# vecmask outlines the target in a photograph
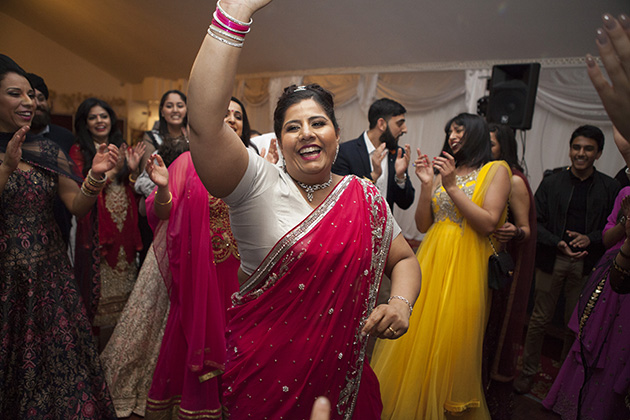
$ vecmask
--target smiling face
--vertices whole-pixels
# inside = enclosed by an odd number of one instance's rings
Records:
[[[448,135],[448,142],[449,146],[454,154],[455,154],[460,150],[463,145],[463,139],[465,131],[465,127],[452,122]]]
[[[291,106],[287,109],[282,127],[280,147],[286,162],[287,172],[296,180],[309,184],[323,183],[329,180],[332,165],[335,158],[339,141],[339,135],[332,122],[327,116],[322,107],[314,99],[306,99]]]
[[[586,175],[590,174],[591,171],[596,160],[601,156],[601,152],[598,147],[597,141],[583,136],[577,136],[571,143],[569,156],[572,164],[571,167],[575,174]]]
[[[168,125],[178,127],[182,125],[186,116],[187,112],[187,108],[186,104],[179,94],[175,93],[170,93],[166,98],[162,107],[160,111]]]
[[[497,160],[500,158],[501,154],[501,148],[499,142],[497,141],[496,134],[495,132],[490,132],[491,144],[491,152],[492,158],[493,160]]]
[[[5,74],[0,83],[0,132],[15,132],[20,128],[30,123],[35,111],[35,94],[33,89],[27,79],[19,74],[10,72]]]
[[[237,103],[233,101],[230,101],[227,112],[223,120],[237,133],[239,137],[242,137],[243,127],[243,112],[241,106]]]
[[[94,141],[101,143],[107,142],[111,128],[111,120],[109,114],[103,107],[96,105],[90,109],[87,118],[87,129]]]

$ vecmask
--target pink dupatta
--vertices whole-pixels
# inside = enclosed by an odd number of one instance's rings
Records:
[[[173,407],[179,405],[179,411],[195,418],[220,418],[222,414],[218,378],[223,372],[225,360],[225,332],[226,295],[230,295],[237,290],[238,259],[233,255],[224,255],[225,259],[218,264],[213,258],[212,242],[218,235],[231,237],[229,223],[211,224],[209,200],[216,205],[217,199],[211,198],[195,172],[189,151],[179,156],[169,168],[169,189],[172,194],[172,206],[169,221],[158,220],[153,210],[155,194],[151,194],[146,201],[148,219],[155,232],[154,247],[160,270],[169,291],[171,306],[166,328],[147,403],[147,412],[171,411]]]
[[[372,184],[349,175],[341,181],[323,203],[279,241],[254,273],[233,297],[234,306],[228,310],[230,320],[227,327],[228,359],[223,377],[224,403],[231,420],[249,418],[308,419],[314,399],[323,395],[330,399],[333,408],[332,419],[341,419],[379,419],[382,407],[377,379],[365,360],[367,337],[360,336],[360,330],[375,305],[378,290],[392,240],[393,222],[387,204]]]

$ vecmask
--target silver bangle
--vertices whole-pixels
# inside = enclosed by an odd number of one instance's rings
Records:
[[[388,298],[387,304],[389,304],[392,299],[398,299],[404,302],[408,305],[410,312],[410,317],[413,311],[413,307],[410,303],[405,297],[397,295],[395,295]]]
[[[232,42],[221,37],[213,33],[211,29],[209,28],[207,32],[209,36],[230,46],[238,48],[242,48],[243,46],[243,42],[237,43]]]

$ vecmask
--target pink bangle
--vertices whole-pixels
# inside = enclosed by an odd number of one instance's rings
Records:
[[[239,33],[248,33],[250,29],[251,23],[251,18],[249,24],[243,24],[235,22],[233,18],[231,20],[229,16],[226,16],[225,12],[221,8],[217,2],[217,8],[213,14],[214,18],[218,20],[224,26]]]
[[[244,39],[245,33],[235,32],[237,31],[232,30],[224,25],[223,25],[218,21],[214,18],[211,25],[213,25],[219,29],[226,32],[234,36],[236,36]]]

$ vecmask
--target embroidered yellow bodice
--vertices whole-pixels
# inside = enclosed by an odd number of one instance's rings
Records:
[[[462,226],[463,217],[442,185],[440,184],[433,193],[432,202],[432,209],[434,216],[434,222],[440,222],[449,220]],[[456,183],[459,189],[463,191],[467,196],[468,198],[472,198],[476,184],[477,177],[480,171],[480,168],[477,169],[463,176],[456,176]]]
[[[214,259],[215,263],[219,263],[225,261],[229,256],[233,255],[240,260],[240,257],[235,239],[232,234],[230,224],[228,206],[221,200],[209,195],[209,210],[211,242],[214,255]]]

